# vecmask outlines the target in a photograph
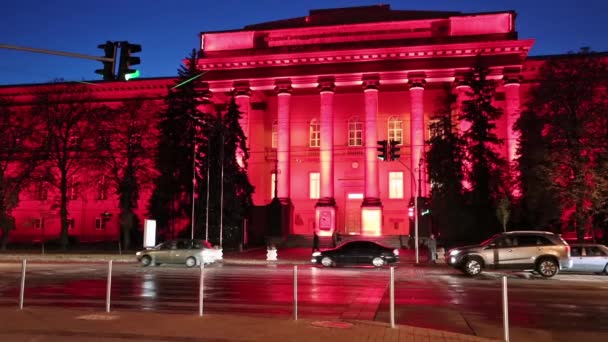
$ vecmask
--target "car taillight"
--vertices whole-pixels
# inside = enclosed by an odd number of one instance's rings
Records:
[[[571,255],[571,247],[568,245],[566,245],[567,258],[568,257],[572,256]]]
[[[398,249],[394,249],[393,252],[393,253],[395,256],[399,256],[399,250]]]

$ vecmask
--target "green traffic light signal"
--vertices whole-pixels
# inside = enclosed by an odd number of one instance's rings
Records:
[[[134,65],[140,64],[141,61],[139,57],[131,55],[142,51],[141,45],[137,44],[132,44],[127,41],[124,41],[119,43],[121,48],[119,64],[118,79],[121,80],[127,80],[135,78],[139,76],[139,71],[131,68]]]

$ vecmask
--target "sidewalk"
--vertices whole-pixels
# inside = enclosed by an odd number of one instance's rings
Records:
[[[24,341],[50,342],[95,341],[105,342],[116,341],[218,341],[264,341],[296,342],[325,341],[379,341],[383,342],[396,341],[488,341],[492,340],[471,336],[407,326],[397,326],[393,329],[388,324],[365,321],[318,321],[307,319],[298,320],[228,315],[192,315],[128,312],[101,312],[60,309],[27,308],[22,311],[11,308],[0,308],[0,321],[3,327],[0,331],[0,340],[13,342]]]

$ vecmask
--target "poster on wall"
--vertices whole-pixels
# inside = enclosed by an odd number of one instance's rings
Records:
[[[319,224],[319,228],[322,230],[330,230],[331,228],[331,212],[327,211],[321,211],[320,216]]]
[[[155,246],[156,244],[156,221],[147,219],[145,220],[144,229],[144,243],[143,247],[146,248],[151,248]]]

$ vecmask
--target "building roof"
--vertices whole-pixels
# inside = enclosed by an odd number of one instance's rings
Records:
[[[457,16],[462,14],[461,12],[447,11],[430,11],[408,10],[391,10],[390,5],[377,5],[373,6],[364,6],[343,8],[321,9],[310,10],[308,16],[254,24],[245,26],[243,30],[266,30],[318,26],[381,22],[447,18],[450,16]]]

